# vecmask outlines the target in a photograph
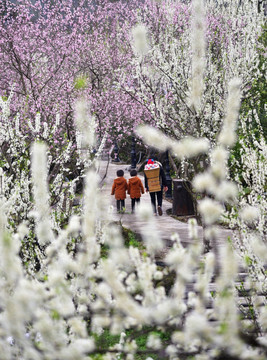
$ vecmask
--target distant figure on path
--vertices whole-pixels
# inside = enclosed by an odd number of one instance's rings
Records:
[[[114,180],[112,188],[111,195],[114,195],[115,193],[115,198],[117,201],[117,211],[118,213],[126,211],[125,210],[125,205],[126,193],[128,188],[127,181],[124,177],[124,171],[122,170],[118,170],[117,173],[117,178],[115,179]]]
[[[145,178],[145,185],[146,191],[149,191],[151,199],[152,204],[154,209],[154,213],[156,216],[158,210],[159,216],[162,216],[162,209],[163,189],[164,186],[164,191],[168,190],[165,174],[161,164],[153,159],[149,159],[146,165],[144,170]],[[157,207],[156,204],[156,197],[157,199]]]
[[[143,195],[144,193],[144,188],[141,180],[137,175],[137,171],[132,169],[130,173],[131,177],[128,182],[128,194],[130,195],[131,199],[131,203],[132,213],[134,213],[135,209],[135,203],[140,203],[141,192]]]

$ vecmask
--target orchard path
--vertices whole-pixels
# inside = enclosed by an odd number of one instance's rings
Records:
[[[138,219],[135,214],[131,214],[131,204],[129,195],[127,195],[126,204],[126,212],[123,214],[117,214],[116,209],[116,201],[114,197],[110,195],[113,181],[116,176],[116,173],[118,169],[124,170],[124,177],[128,180],[130,176],[128,169],[130,165],[110,163],[108,167],[108,171],[102,185],[102,192],[107,199],[110,199],[110,203],[115,208],[111,216],[114,221],[121,221],[122,226],[130,229],[139,235],[144,224],[144,222]],[[189,236],[187,223],[181,222],[166,214],[166,210],[172,208],[172,204],[165,200],[163,200],[163,215],[155,217],[157,228],[155,229],[166,243],[166,249],[171,244],[171,236],[176,233],[180,236],[181,242],[185,245],[192,242]],[[231,231],[222,228],[218,236],[217,241],[218,246],[223,246],[227,241],[228,236],[231,236]],[[107,161],[101,161],[99,167],[99,173],[102,178],[105,173],[107,165]],[[141,198],[141,203],[150,203],[150,195],[146,192]],[[198,233],[199,239],[203,240],[203,230],[201,226],[198,226]],[[142,174],[137,174],[141,179],[144,185],[144,179]]]

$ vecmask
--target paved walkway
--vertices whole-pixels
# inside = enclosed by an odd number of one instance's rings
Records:
[[[116,176],[116,173],[118,169],[124,170],[125,178],[129,180],[130,176],[128,169],[130,166],[110,163],[108,169],[107,175],[103,182],[102,192],[105,194],[105,197],[110,198],[110,204],[114,205],[114,210],[112,217],[114,221],[121,221],[122,226],[126,227],[139,234],[141,233],[141,229],[145,223],[139,220],[134,214],[131,214],[131,204],[129,195],[127,195],[126,204],[126,214],[117,214],[116,209],[116,202],[115,197],[110,195],[113,181]],[[156,221],[157,227],[156,231],[160,234],[162,239],[165,240],[167,248],[170,244],[171,236],[176,233],[178,234],[183,244],[192,242],[189,236],[188,229],[188,225],[185,223],[177,220],[166,214],[166,210],[171,208],[172,204],[163,199],[163,216],[156,216]],[[229,230],[222,229],[218,238],[218,246],[222,245],[227,241],[227,237],[231,235],[231,231]],[[107,163],[106,161],[100,161],[100,177],[105,173]],[[141,196],[141,203],[150,203],[150,195],[147,193]],[[203,230],[201,226],[198,226],[198,233],[201,240],[203,239]],[[137,174],[141,179],[144,185],[144,179],[142,174]]]

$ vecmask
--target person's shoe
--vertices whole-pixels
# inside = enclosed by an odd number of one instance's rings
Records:
[[[158,207],[158,212],[159,216],[162,216],[163,212],[162,213],[162,209],[159,205]]]

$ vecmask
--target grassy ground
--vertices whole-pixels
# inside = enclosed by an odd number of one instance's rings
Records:
[[[166,333],[162,331],[156,330],[151,327],[144,327],[141,331],[135,330],[127,330],[125,339],[130,341],[135,340],[139,351],[144,352],[149,351],[146,345],[148,336],[152,333],[160,338],[162,343],[163,347],[165,347],[169,344],[170,340],[170,333]],[[111,335],[109,331],[105,330],[100,336],[94,335],[97,349],[107,349],[113,346],[118,343],[120,339],[120,335]],[[144,354],[135,354],[135,360],[144,360],[150,357],[154,360],[161,360],[160,356],[155,350],[155,355],[146,353]],[[95,355],[90,357],[95,360],[101,360],[103,359],[102,355]],[[122,357],[118,357],[118,360],[124,358]]]

